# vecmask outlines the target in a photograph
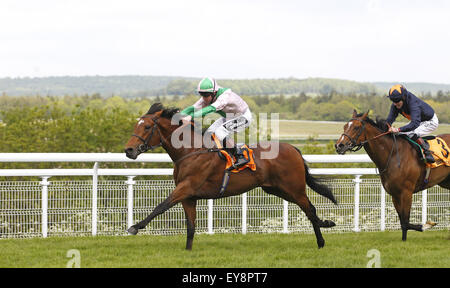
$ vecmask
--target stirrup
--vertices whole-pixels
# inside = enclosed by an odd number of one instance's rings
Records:
[[[236,169],[243,166],[244,165],[250,162],[250,160],[245,158],[245,156],[242,149],[241,148],[235,147],[236,150],[235,151],[234,155],[236,159],[232,166],[235,170]]]
[[[236,166],[236,168],[240,167],[248,163],[249,161],[249,160],[245,158],[246,157],[242,155],[241,157],[237,158],[235,164],[234,162],[234,166]]]
[[[432,156],[430,151],[429,150],[426,152],[424,152],[424,157],[426,162],[429,163],[434,163],[435,161],[434,157]]]

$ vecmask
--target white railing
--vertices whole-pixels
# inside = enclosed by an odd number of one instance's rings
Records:
[[[0,169],[0,176],[40,176],[42,181],[0,181],[0,238],[77,234],[124,234],[127,227],[142,219],[174,189],[174,183],[170,180],[135,180],[136,177],[149,176],[172,175],[173,168],[129,169],[103,169],[98,167],[104,162],[172,162],[167,154],[141,154],[137,160],[131,160],[118,153],[0,153],[0,162],[93,162],[92,169]],[[319,212],[321,218],[325,218],[335,221],[338,225],[330,231],[364,231],[394,229],[399,229],[399,222],[388,195],[384,192],[378,177],[364,180],[361,176],[378,174],[376,168],[310,168],[311,175],[353,175],[354,179],[328,180],[340,205],[335,206],[322,197],[308,189],[308,196]],[[214,200],[200,200],[197,206],[197,231],[211,234],[230,231],[243,233],[252,232],[311,232],[311,226],[305,215],[296,205],[264,193],[258,188],[238,196]],[[424,222],[431,216],[441,230],[450,227],[450,196],[437,187],[414,196],[411,222]],[[145,233],[155,234],[184,233],[184,213],[179,205],[155,219]],[[370,158],[366,155],[354,154],[350,155],[302,155],[310,163],[371,163]],[[48,181],[55,176],[90,176],[92,180],[68,181]],[[106,180],[99,180],[99,176],[126,176],[126,181]]]

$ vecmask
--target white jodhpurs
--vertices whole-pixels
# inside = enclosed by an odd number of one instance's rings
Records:
[[[207,130],[207,132],[214,133],[217,138],[221,141],[227,137],[231,134],[235,132],[241,132],[251,124],[252,119],[252,115],[249,108],[243,114],[230,118],[226,118],[222,117],[216,120]]]
[[[422,122],[420,124],[415,130],[406,132],[401,132],[398,134],[405,134],[409,137],[410,137],[414,134],[415,134],[419,137],[425,136],[430,134],[438,128],[439,122],[437,117],[435,113],[431,120]]]

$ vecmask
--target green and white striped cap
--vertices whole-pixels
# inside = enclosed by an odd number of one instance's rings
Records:
[[[219,88],[216,82],[213,78],[207,77],[201,80],[198,85],[197,90],[199,93],[202,92],[214,92],[218,91]]]

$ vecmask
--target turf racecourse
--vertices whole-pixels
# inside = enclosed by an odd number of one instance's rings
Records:
[[[324,234],[326,244],[323,249],[318,249],[313,234],[234,234],[196,235],[192,251],[184,251],[185,235],[167,236],[137,236],[57,237],[26,239],[0,239],[0,268],[27,267],[55,267],[64,268],[71,259],[68,251],[74,249],[79,251],[80,268],[143,267],[162,268],[299,268],[304,267],[335,268],[365,268],[373,256],[368,257],[368,251],[374,249],[379,251],[380,266],[384,268],[395,267],[409,268],[438,267],[450,268],[450,231],[409,232],[407,242],[401,242],[401,231],[387,231],[385,232],[364,232],[360,233]]]

